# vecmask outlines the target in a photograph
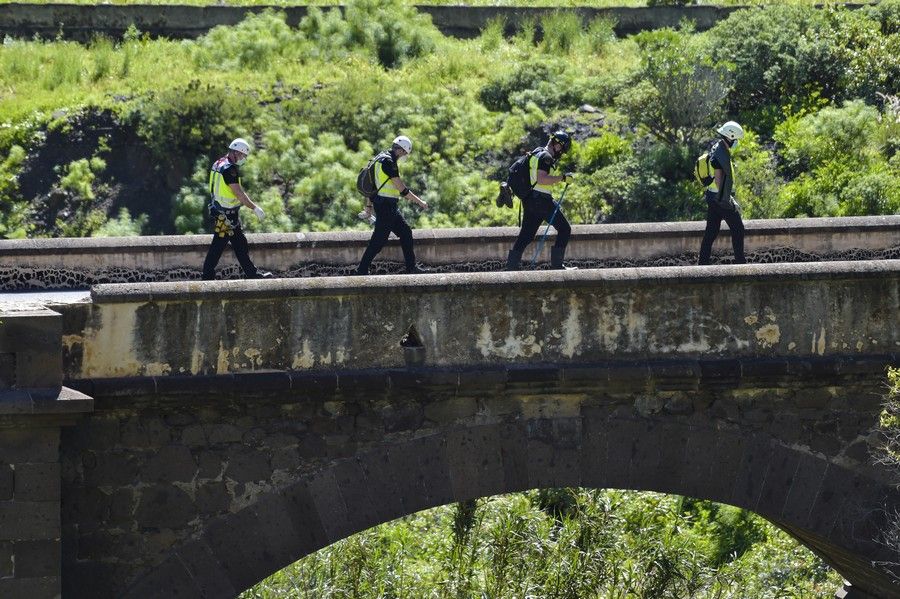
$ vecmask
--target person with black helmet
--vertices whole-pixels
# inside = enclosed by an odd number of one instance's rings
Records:
[[[428,272],[416,265],[413,241],[412,230],[398,209],[399,198],[404,197],[424,210],[428,209],[428,204],[411,191],[400,178],[398,164],[406,159],[412,150],[412,142],[407,136],[401,135],[394,139],[390,149],[381,153],[376,157],[374,165],[374,183],[378,190],[372,200],[375,215],[374,230],[367,247],[355,272],[360,275],[367,275],[372,261],[383,248],[392,232],[399,238],[405,261],[405,272],[412,274]]]
[[[534,239],[536,233],[543,222],[553,218],[552,224],[557,234],[555,243],[551,251],[551,267],[555,269],[565,269],[563,262],[567,244],[571,233],[571,227],[561,209],[557,209],[552,196],[552,186],[562,182],[566,182],[574,173],[559,175],[552,174],[560,157],[571,147],[571,137],[563,131],[556,131],[550,137],[545,147],[538,149],[531,154],[528,164],[532,189],[531,193],[523,202],[523,214],[521,228],[517,239],[508,255],[506,270],[519,270],[523,253],[528,244]]]
[[[242,205],[250,208],[261,222],[265,217],[265,212],[251,200],[243,189],[238,169],[245,161],[250,152],[250,146],[244,139],[238,138],[230,143],[228,153],[219,159],[212,165],[209,180],[209,189],[211,197],[209,206],[210,214],[214,221],[214,235],[204,262],[202,276],[203,280],[215,280],[215,268],[226,246],[230,242],[233,250],[246,278],[261,278],[272,277],[271,273],[257,269],[249,256],[248,242],[243,232],[238,212]]]
[[[707,206],[706,227],[699,254],[698,265],[710,265],[712,245],[720,230],[722,219],[728,224],[734,253],[734,263],[739,264],[746,263],[744,252],[744,228],[738,204],[733,196],[734,182],[734,169],[731,158],[731,152],[745,134],[738,122],[729,121],[717,129],[718,138],[709,151],[709,160],[713,170],[713,179],[705,193],[705,199]]]

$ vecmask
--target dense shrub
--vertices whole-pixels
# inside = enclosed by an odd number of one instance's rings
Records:
[[[786,5],[736,11],[709,32],[714,44],[715,59],[734,64],[734,87],[728,98],[729,109],[754,122],[766,132],[771,131],[780,116],[780,107],[788,104],[801,105],[810,94],[817,93],[828,100],[841,101],[858,96],[872,102],[876,91],[889,92],[900,76],[900,40],[897,33],[882,33],[894,28],[896,8],[886,7],[882,13],[838,8],[816,9],[810,6]]]
[[[776,129],[775,138],[780,144],[784,170],[791,179],[780,191],[781,213],[786,216],[827,214],[846,215],[900,213],[900,172],[892,156],[885,155],[877,140],[885,138],[884,129],[897,131],[895,118],[891,113],[885,119],[876,109],[858,100],[845,103],[844,107],[824,109],[817,113],[789,118]]]
[[[633,85],[621,94],[616,101],[632,122],[642,125],[652,134],[666,143],[691,145],[720,118],[722,103],[728,91],[728,76],[721,64],[714,63],[710,58],[710,50],[702,39],[688,32],[664,29],[638,34],[635,38],[641,50],[641,69],[636,73]]]

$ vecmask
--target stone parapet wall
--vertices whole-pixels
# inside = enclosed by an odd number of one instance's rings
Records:
[[[261,6],[109,5],[31,4],[9,3],[0,5],[0,35],[52,38],[60,37],[87,42],[97,33],[120,38],[131,24],[150,35],[174,38],[198,38],[216,25],[235,25],[248,15],[272,8],[284,12],[288,23],[295,27],[307,13],[307,6]],[[616,34],[623,35],[645,30],[677,26],[684,18],[695,22],[698,30],[706,30],[738,7],[689,6],[683,7],[625,8],[564,8],[577,12],[585,21],[601,16],[616,19]],[[554,7],[440,6],[423,5],[416,8],[431,16],[434,23],[444,34],[462,37],[475,37],[491,19],[503,18],[511,29],[516,29],[525,19],[534,18],[559,9]]]
[[[248,371],[383,368],[404,367],[412,351],[424,365],[441,367],[491,364],[578,363],[615,359],[740,357],[863,356],[900,350],[900,260],[885,261],[592,270],[302,279],[200,283],[151,283],[95,286],[91,304],[68,306],[64,311],[64,360],[67,379],[170,375],[223,374]],[[412,326],[422,347],[405,348],[399,343]]]
[[[122,282],[197,280],[208,248],[209,235],[106,238],[0,240],[0,289],[59,288],[84,288],[97,283]],[[750,261],[763,263],[900,258],[900,216],[812,219],[747,220],[746,252]],[[566,258],[579,266],[596,268],[644,266],[694,265],[705,225],[699,222],[574,226]],[[364,231],[249,235],[252,256],[256,264],[286,278],[351,274],[366,246],[371,233]],[[519,230],[511,227],[414,230],[417,258],[425,264],[447,272],[493,271],[501,269]],[[375,273],[397,272],[403,260],[397,239],[392,239],[373,265]],[[227,279],[241,276],[232,253],[224,253],[219,269]],[[730,236],[725,229],[713,248],[719,262],[723,254],[730,255]],[[541,265],[548,263],[553,234],[538,260]]]

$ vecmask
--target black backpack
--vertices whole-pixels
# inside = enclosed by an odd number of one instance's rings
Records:
[[[512,163],[508,169],[509,173],[507,180],[508,186],[516,196],[522,200],[527,199],[531,193],[534,187],[530,179],[530,171],[529,164],[531,157],[543,150],[543,148],[539,147],[519,157]]]
[[[356,184],[358,192],[368,199],[374,198],[387,181],[380,186],[376,186],[375,182],[374,165],[380,159],[387,156],[387,152],[380,152],[368,162],[366,166],[359,171]]]

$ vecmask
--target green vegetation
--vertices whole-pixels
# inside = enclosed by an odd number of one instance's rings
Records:
[[[818,0],[715,0],[714,2],[706,0],[529,0],[528,6],[571,7],[621,7],[706,5],[743,6],[762,6],[776,4],[787,4],[810,5],[818,3]],[[325,6],[348,3],[341,0],[221,0],[214,2],[207,0],[179,0],[177,4],[188,5],[265,6],[283,6],[312,5]],[[456,5],[479,6],[520,6],[524,4],[522,0],[405,0],[403,4],[414,5]],[[137,4],[160,5],[173,4],[172,0],[109,0],[109,4],[118,5]],[[35,4],[48,4],[47,0],[0,0],[0,4],[15,2]],[[96,0],[68,0],[67,4],[95,4]]]
[[[554,12],[505,39],[501,22],[492,23],[477,40],[444,38],[423,15],[401,0],[357,0],[344,12],[314,8],[296,29],[286,25],[282,15],[270,11],[192,41],[151,40],[134,30],[117,43],[100,37],[87,46],[64,41],[5,41],[0,48],[0,236],[95,235],[111,218],[121,224],[123,205],[132,221],[126,230],[146,233],[204,231],[207,168],[235,135],[252,139],[256,148],[244,171],[244,185],[270,216],[263,224],[245,218],[248,229],[259,231],[323,230],[365,227],[353,217],[362,205],[353,185],[357,169],[399,131],[411,136],[416,146],[403,175],[433,208],[427,213],[409,212],[416,227],[514,224],[515,212],[493,206],[497,180],[518,152],[544,142],[547,131],[560,126],[573,132],[577,143],[562,167],[583,173],[567,194],[568,211],[576,223],[697,219],[705,210],[690,168],[718,122],[736,118],[750,134],[737,150],[737,193],[747,218],[900,213],[900,111],[896,99],[900,77],[900,0],[886,0],[861,10],[817,9],[802,3],[738,11],[710,31],[698,34],[687,24],[616,40],[607,18],[584,24],[568,12]],[[130,157],[137,143],[144,153]]]
[[[496,599],[523,597],[685,598],[750,597],[758,598],[831,596],[841,579],[785,534],[752,514],[724,505],[653,493],[547,489],[446,506],[426,511],[362,532],[296,562],[242,594],[243,599],[370,597],[490,597]]]

